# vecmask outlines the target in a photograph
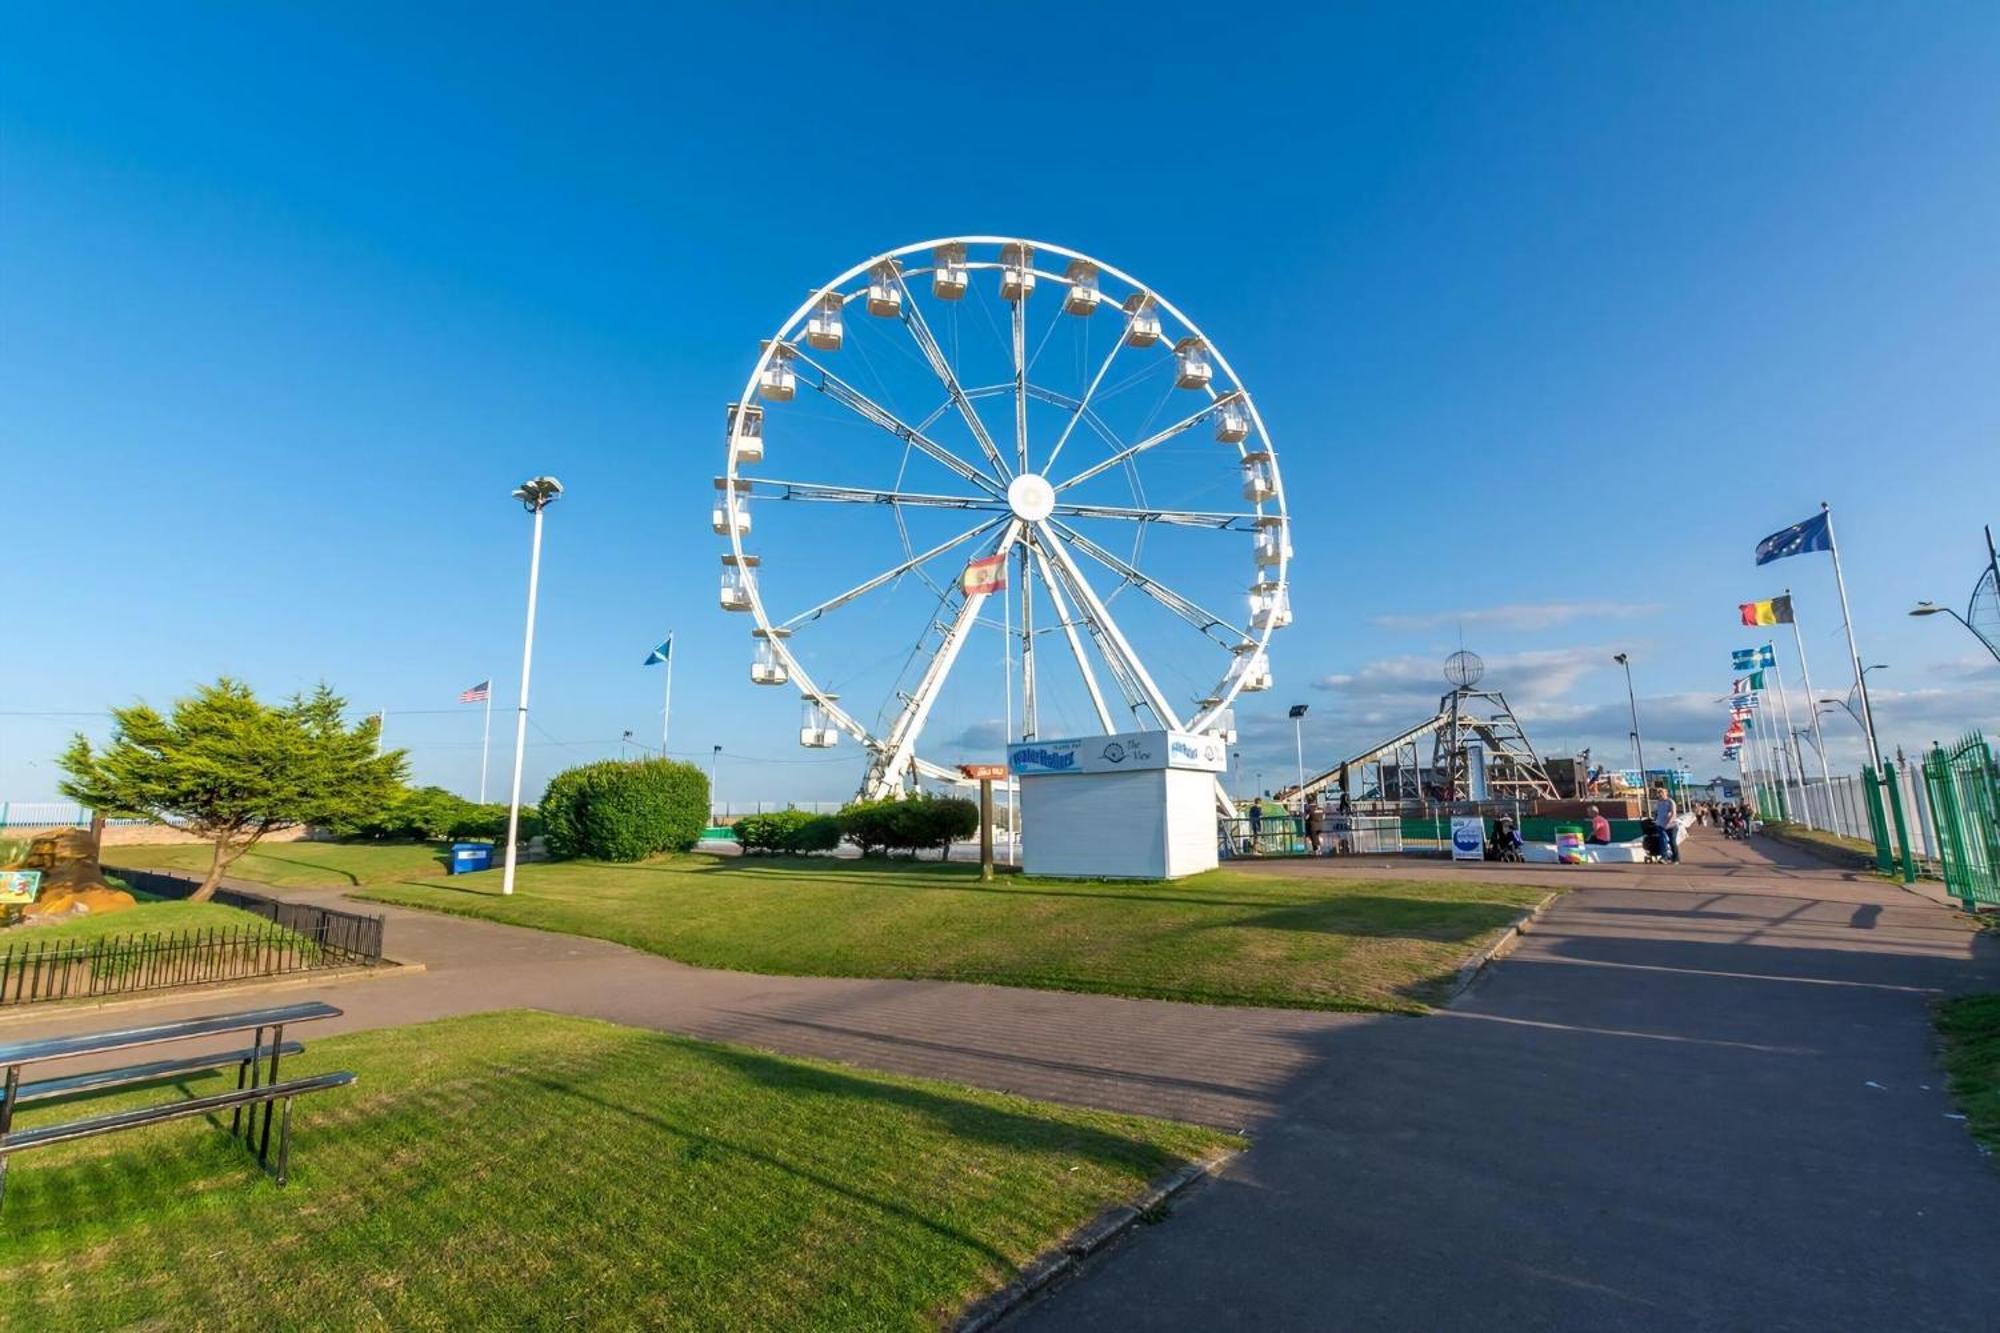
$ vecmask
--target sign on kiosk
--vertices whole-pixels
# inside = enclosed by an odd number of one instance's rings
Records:
[[[1216,737],[1161,731],[1059,740],[1022,742],[1009,747],[1008,758],[1013,772],[1020,776],[1097,774],[1143,770],[1180,769],[1216,773],[1227,771],[1225,748]]]

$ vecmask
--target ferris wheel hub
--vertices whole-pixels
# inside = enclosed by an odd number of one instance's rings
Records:
[[[1007,500],[1014,515],[1025,523],[1038,523],[1048,518],[1053,512],[1056,498],[1053,486],[1041,475],[1025,473],[1014,478],[1007,488]]]

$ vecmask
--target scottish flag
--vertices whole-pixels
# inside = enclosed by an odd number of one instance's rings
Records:
[[[1754,563],[1761,566],[1776,560],[1804,553],[1832,550],[1828,514],[1823,511],[1818,515],[1769,535],[1757,544]]]

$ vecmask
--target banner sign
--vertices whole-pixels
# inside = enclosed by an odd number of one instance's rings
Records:
[[[1454,860],[1483,861],[1485,856],[1485,822],[1482,817],[1453,816],[1451,820],[1452,854]]]
[[[1139,770],[1184,769],[1220,773],[1227,771],[1227,752],[1219,738],[1178,732],[1157,731],[1054,740],[1036,740],[1008,746],[1008,766],[1014,774],[1023,776],[1092,774]]]

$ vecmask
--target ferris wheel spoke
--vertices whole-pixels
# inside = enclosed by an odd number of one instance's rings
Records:
[[[1210,639],[1230,649],[1251,640],[1251,635],[1139,569],[1068,525],[1050,524],[1079,549],[1185,620]]]
[[[989,594],[983,591],[963,595],[940,645],[929,661],[915,691],[909,696],[871,762],[867,785],[871,797],[885,796],[893,790],[913,759],[916,741],[943,685]],[[1021,533],[1022,523],[1018,518],[1008,520],[994,554],[1005,557]]]
[[[1216,511],[1188,511],[1136,506],[1117,506],[1059,502],[1052,509],[1052,514],[1073,517],[1115,519],[1218,530],[1253,531],[1257,528],[1259,515],[1255,513],[1236,513]]]
[[[1025,324],[1026,300],[1024,295],[1011,302],[1011,337],[1015,407],[1015,431],[1019,473],[1028,472],[1027,457],[1027,409],[1025,343]]]
[[[738,479],[744,493],[752,498],[797,501],[895,505],[1006,513],[1009,508],[1004,498],[988,496],[949,496],[926,493],[793,481],[759,477]]]
[[[965,531],[907,560],[860,584],[782,622],[779,628],[790,630],[816,619],[918,568],[933,559],[999,526],[1005,520],[994,518]]]
[[[984,423],[971,403],[922,312],[921,308],[898,270],[894,276],[902,292],[901,308],[903,321],[926,361],[960,412],[983,454],[1000,478],[1009,478],[1011,474]]]
[[[1176,731],[1183,728],[1178,716],[1113,618],[1068,550],[1058,538],[1052,526],[1046,520],[1036,525],[1038,536],[1060,566],[1089,619],[1096,624],[1141,691],[1145,705],[1154,713],[1159,724]]]
[[[1206,404],[1182,419],[1133,444],[1126,446],[1110,457],[1097,463],[1057,485],[1055,489],[1060,492],[1097,476],[1189,430],[1211,415],[1224,398],[1219,398]]]
[[[802,352],[794,352],[794,358],[818,375],[817,390],[884,430],[914,446],[965,480],[992,494],[1001,494],[1005,487],[992,476],[954,454],[924,433],[940,414],[934,413],[918,426],[911,426]]]
[[[1100,724],[1107,733],[1116,729],[1093,668],[1079,636],[1058,578],[1040,543],[1033,543],[1031,549],[1037,572],[1049,595],[1052,608],[1078,668]]]
[[[1044,476],[1053,469],[1057,459],[1077,425],[1085,416],[1092,398],[1110,370],[1119,352],[1125,344],[1126,338],[1121,334],[1115,338],[1109,351],[1081,398],[1077,400],[1076,404],[1058,437],[1042,470]]]

